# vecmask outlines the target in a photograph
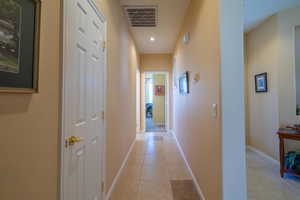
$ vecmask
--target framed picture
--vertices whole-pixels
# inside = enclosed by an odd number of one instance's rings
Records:
[[[257,93],[259,93],[268,92],[267,77],[267,73],[263,73],[255,75],[255,89]]]
[[[9,92],[30,93],[38,92],[38,84],[39,40],[40,18],[40,10],[41,6],[40,0],[1,0],[0,3],[0,92]]]
[[[189,74],[190,73],[186,72],[181,75],[183,76],[180,76],[179,81],[179,92],[182,96],[183,95],[189,94]]]
[[[156,85],[155,88],[155,95],[158,96],[165,96],[165,86],[163,85]]]

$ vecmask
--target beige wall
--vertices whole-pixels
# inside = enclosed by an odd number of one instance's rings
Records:
[[[108,67],[107,120],[107,141],[106,186],[106,190],[107,192],[122,163],[131,145],[135,138],[136,132],[136,70],[139,66],[139,56],[133,40],[129,32],[126,17],[123,16],[123,12],[120,6],[120,2],[115,0],[97,0],[98,4],[101,10],[103,11],[108,23],[107,38],[107,51],[108,57],[107,63]]]
[[[141,70],[144,72],[172,72],[172,54],[142,54],[140,55],[141,63]]]
[[[248,94],[249,108],[248,114],[249,118],[248,144],[266,153],[274,158],[278,159],[278,140],[275,133],[279,127],[299,122],[299,118],[296,117],[296,103],[294,63],[294,31],[295,26],[300,24],[299,20],[300,16],[300,7],[281,12],[273,16],[264,23],[249,33],[247,35],[247,61],[249,90]],[[261,72],[268,72],[268,83],[270,91],[264,94],[256,94],[254,88],[254,74]],[[289,148],[299,147],[299,145],[289,142]]]
[[[17,200],[21,199],[40,200],[53,200],[58,199],[59,179],[59,150],[60,144],[59,121],[60,71],[59,58],[60,36],[59,32],[60,22],[60,0],[42,1],[41,43],[40,56],[39,82],[40,90],[39,94],[0,94],[0,122],[1,130],[0,134],[2,139],[0,145],[0,200]],[[139,57],[133,41],[128,31],[126,19],[122,15],[122,11],[118,1],[104,0],[98,0],[98,5],[103,12],[108,22],[107,43],[108,56],[107,61],[108,68],[107,115],[107,133],[106,190],[108,190],[131,144],[135,140],[136,126],[136,70],[139,65]],[[120,113],[127,113],[121,116]]]
[[[141,54],[140,57],[141,79],[141,130],[145,130],[145,102],[144,97],[145,93],[144,78],[144,73],[147,72],[168,72],[169,74],[168,78],[169,88],[169,128],[172,129],[173,127],[173,83],[172,73],[173,63],[173,58],[172,54]]]
[[[278,42],[278,29],[277,16],[273,16],[260,26],[247,34],[247,56],[248,90],[248,115],[249,122],[248,139],[249,145],[262,151],[273,157],[277,158],[278,152],[278,140],[276,134],[275,134],[279,126],[278,97]],[[269,93],[255,93],[255,82],[254,77],[256,74],[268,72],[268,85]]]
[[[54,200],[58,198],[59,150],[59,92],[60,94],[59,86],[60,82],[59,77],[59,45],[60,7],[60,0],[42,1],[41,22],[40,61],[39,64],[39,93],[35,94],[0,94],[0,125],[1,129],[0,134],[1,138],[0,147],[0,200],[18,200],[22,199],[31,200]]]
[[[156,96],[154,93],[153,102],[153,119],[154,123],[160,125],[164,125],[165,123],[165,96]],[[166,77],[164,74],[154,74],[153,77],[153,85],[154,87],[157,86],[165,85]]]
[[[177,79],[184,71],[189,71],[190,75],[190,94],[183,96],[179,94],[178,88],[174,89],[174,125],[175,133],[181,145],[194,174],[203,192],[206,199],[217,200],[222,199],[221,155],[220,115],[216,118],[211,117],[211,107],[213,103],[220,105],[220,47],[219,38],[220,34],[219,29],[219,1],[215,0],[206,0],[200,1],[196,0],[192,0],[187,13],[175,52],[176,62],[175,68]],[[190,32],[190,40],[188,44],[183,44],[181,40],[185,32]],[[200,73],[200,81],[196,83],[193,78],[196,73]]]

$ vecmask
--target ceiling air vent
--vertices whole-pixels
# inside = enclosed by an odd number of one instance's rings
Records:
[[[155,6],[124,6],[125,12],[128,18],[129,22],[132,27],[156,27],[157,25],[157,19],[156,14],[157,16],[157,7]]]

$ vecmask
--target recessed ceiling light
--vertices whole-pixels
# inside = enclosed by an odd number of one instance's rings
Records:
[[[155,41],[155,38],[154,37],[150,37],[150,41],[153,41],[151,42]]]

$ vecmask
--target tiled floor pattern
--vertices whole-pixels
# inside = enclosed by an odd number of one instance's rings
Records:
[[[174,139],[170,134],[164,133],[147,133],[147,134],[138,134],[136,143],[125,168],[112,195],[111,200],[200,200],[188,171],[177,147]],[[289,177],[282,179],[279,174],[279,166],[251,151],[247,151],[247,172],[248,200],[300,200],[300,179]]]
[[[164,132],[166,130],[165,125],[158,125],[154,124],[153,119],[151,118],[146,118],[146,131],[149,132]]]
[[[247,151],[247,162],[248,196],[248,200],[300,200],[300,179],[295,178],[290,176],[288,176],[284,179],[281,178],[279,172],[279,166],[266,159],[262,157],[256,153],[251,151]]]
[[[128,161],[127,165],[122,174],[112,194],[111,200],[200,200],[193,184],[192,179],[176,145],[174,138],[169,133],[146,133],[146,134],[138,134],[136,143]]]

